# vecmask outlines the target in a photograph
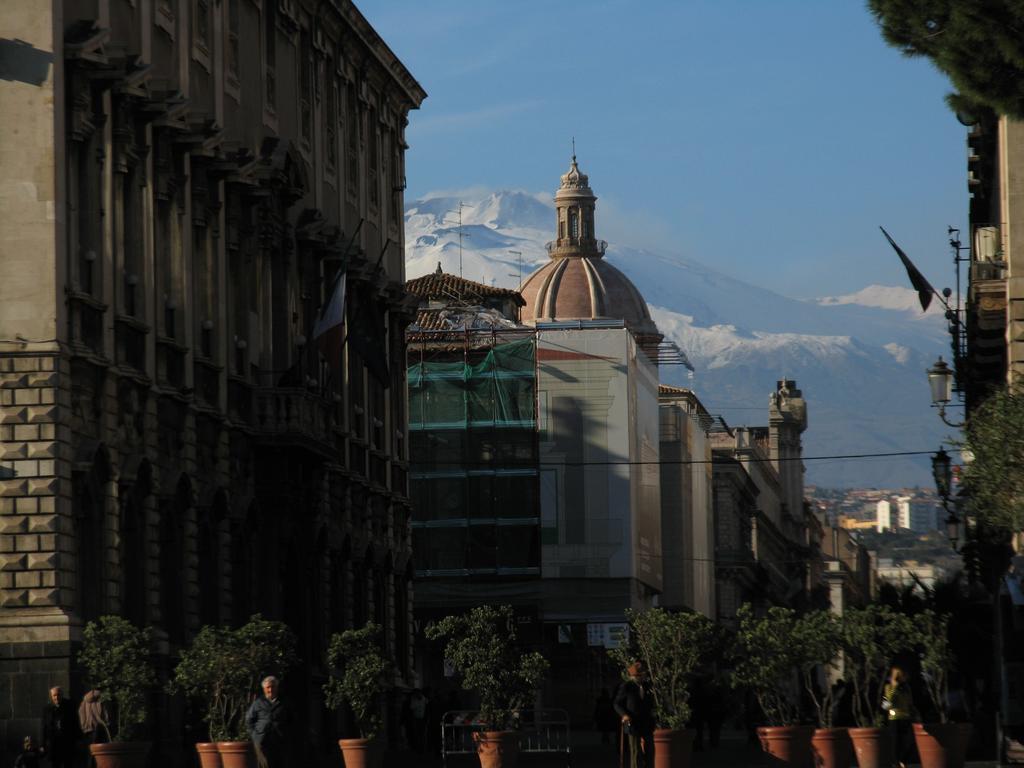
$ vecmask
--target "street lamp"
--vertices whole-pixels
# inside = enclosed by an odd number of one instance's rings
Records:
[[[958,544],[960,536],[960,520],[954,512],[950,510],[945,522],[947,536],[954,551],[958,551]]]
[[[927,372],[933,407],[939,408],[939,415],[943,422],[952,427],[957,428],[962,427],[964,423],[954,423],[946,419],[945,407],[951,402],[954,379],[954,372],[940,355],[937,361]]]
[[[955,509],[950,509],[949,504],[952,480],[952,467],[951,458],[941,447],[931,458],[933,477],[937,492],[942,499],[943,507],[948,513],[945,523],[947,535],[952,547],[956,552],[960,537],[960,520]]]
[[[949,498],[952,479],[952,466],[950,457],[942,448],[931,457],[933,478],[935,482],[937,491],[946,504]]]

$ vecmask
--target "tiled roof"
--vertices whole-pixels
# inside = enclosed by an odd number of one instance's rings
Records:
[[[499,311],[478,307],[427,309],[419,309],[409,332],[440,331],[510,329],[521,328],[516,322],[505,317]]]
[[[405,287],[407,292],[425,298],[456,300],[465,302],[487,298],[504,298],[513,300],[520,307],[526,303],[518,291],[490,286],[446,273],[436,271],[425,276],[407,281]]]
[[[687,395],[692,394],[692,390],[685,388],[672,386],[663,384],[659,384],[659,395]]]

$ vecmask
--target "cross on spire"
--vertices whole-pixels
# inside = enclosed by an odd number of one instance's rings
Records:
[[[573,135],[572,137],[572,162],[576,162],[575,142],[575,138]]]

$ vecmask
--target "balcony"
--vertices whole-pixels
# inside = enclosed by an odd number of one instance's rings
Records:
[[[570,254],[582,254],[604,255],[608,245],[606,241],[589,238],[584,238],[576,240],[566,238],[561,241],[557,240],[546,242],[545,248],[550,256],[555,257]]]
[[[254,391],[255,415],[253,427],[257,435],[276,445],[289,445],[301,447],[339,461],[342,455],[336,444],[336,404],[302,388],[276,387],[260,387]]]

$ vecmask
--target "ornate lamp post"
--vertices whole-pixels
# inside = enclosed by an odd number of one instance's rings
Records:
[[[963,422],[959,423],[952,422],[947,419],[945,413],[946,406],[951,402],[954,382],[954,371],[940,356],[937,361],[927,372],[933,407],[938,407],[940,419],[949,426],[959,428],[964,426]]]
[[[947,513],[947,517],[945,521],[947,536],[954,551],[958,551],[961,521],[956,513],[955,506],[952,510],[949,504],[952,481],[952,467],[951,458],[941,447],[931,458],[933,477],[937,492],[942,499],[943,507]]]

